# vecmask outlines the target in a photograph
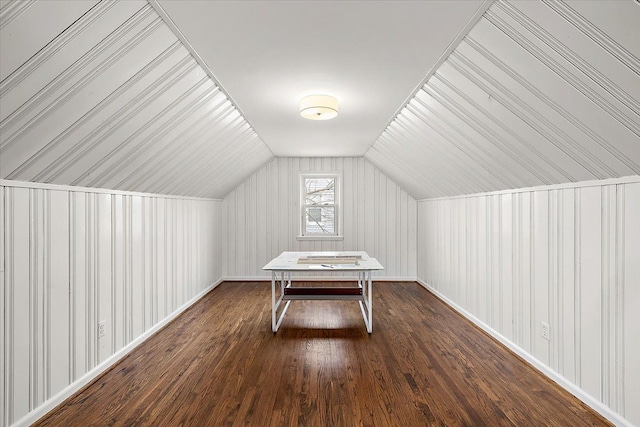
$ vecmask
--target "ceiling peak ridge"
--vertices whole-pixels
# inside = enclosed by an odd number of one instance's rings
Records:
[[[244,120],[261,142],[267,148],[271,155],[275,157],[275,155],[269,146],[258,133],[253,125],[242,110],[222,85],[219,80],[205,61],[197,52],[193,46],[186,37],[180,30],[172,19],[162,7],[157,0],[147,0],[156,12],[181,42],[202,68],[208,76],[226,97],[232,105],[240,114]]]
[[[484,0],[470,19],[443,52],[436,62],[428,71],[425,76],[416,86],[405,100],[401,104],[381,131],[377,138],[372,141],[363,154],[366,155],[380,137],[397,117],[406,107],[416,95],[424,86],[451,54],[466,37],[467,35],[484,15],[496,0]]]

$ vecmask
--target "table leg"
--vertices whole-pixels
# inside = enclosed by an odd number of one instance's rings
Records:
[[[372,286],[371,271],[367,271],[368,281],[368,289],[367,293],[368,303],[368,318],[369,318],[367,327],[369,335],[370,334],[372,333]]]
[[[290,286],[290,273],[286,275],[286,272],[280,272],[280,278],[278,279],[276,271],[272,271],[272,332],[277,332],[284,318],[286,312],[292,300],[287,300],[280,315],[277,313],[284,300],[284,289],[286,286]],[[276,280],[280,281],[280,295],[276,298]]]
[[[276,272],[272,270],[272,281],[271,279],[272,285],[272,331],[275,332],[277,331],[276,322],[276,299],[275,292]]]
[[[372,297],[371,293],[372,291],[371,270],[366,272],[358,272],[358,285],[362,290],[362,300],[358,301],[361,309],[365,325],[368,333],[371,334],[372,332]]]

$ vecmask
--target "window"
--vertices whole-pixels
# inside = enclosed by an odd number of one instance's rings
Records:
[[[327,237],[335,237],[339,235],[338,220],[339,198],[338,184],[339,186],[339,176],[336,174],[305,174],[301,176],[301,235],[307,237],[314,237],[318,238]]]

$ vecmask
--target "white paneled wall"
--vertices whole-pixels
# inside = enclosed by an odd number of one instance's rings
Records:
[[[418,277],[427,286],[567,387],[620,421],[640,425],[640,344],[638,329],[640,322],[640,176],[622,179],[535,189],[528,189],[454,198],[435,199],[418,202]],[[550,341],[541,336],[541,322],[550,324]]]
[[[1,425],[11,425],[47,405],[47,401],[71,390],[116,355],[123,355],[126,348],[178,313],[221,277],[219,236],[214,235],[221,203],[214,200],[167,197],[136,193],[110,192],[73,187],[57,187],[2,181],[0,188],[0,211],[4,225],[0,230],[0,274],[2,315],[0,319],[0,371],[2,387],[0,410]],[[98,335],[98,322],[105,322],[104,337]]]
[[[259,170],[224,199],[222,218],[222,229],[228,233],[228,248],[222,253],[223,277],[239,278],[268,277],[261,269],[266,263],[283,251],[363,250],[378,259],[387,269],[377,275],[395,278],[412,278],[416,276],[416,201],[396,184],[363,158],[276,158]],[[297,240],[300,233],[300,174],[305,172],[340,172],[342,182],[342,228],[343,240]]]

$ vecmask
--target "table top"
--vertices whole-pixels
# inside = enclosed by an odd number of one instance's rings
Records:
[[[334,271],[338,270],[343,271],[361,271],[384,270],[384,267],[374,258],[369,257],[367,253],[363,251],[317,252],[289,252],[287,251],[282,253],[263,267],[263,270],[276,271]],[[318,258],[322,260],[322,263],[298,263],[299,258]],[[344,264],[344,258],[357,257],[357,263],[351,264]],[[332,263],[330,258],[334,258],[341,261],[338,263]]]

